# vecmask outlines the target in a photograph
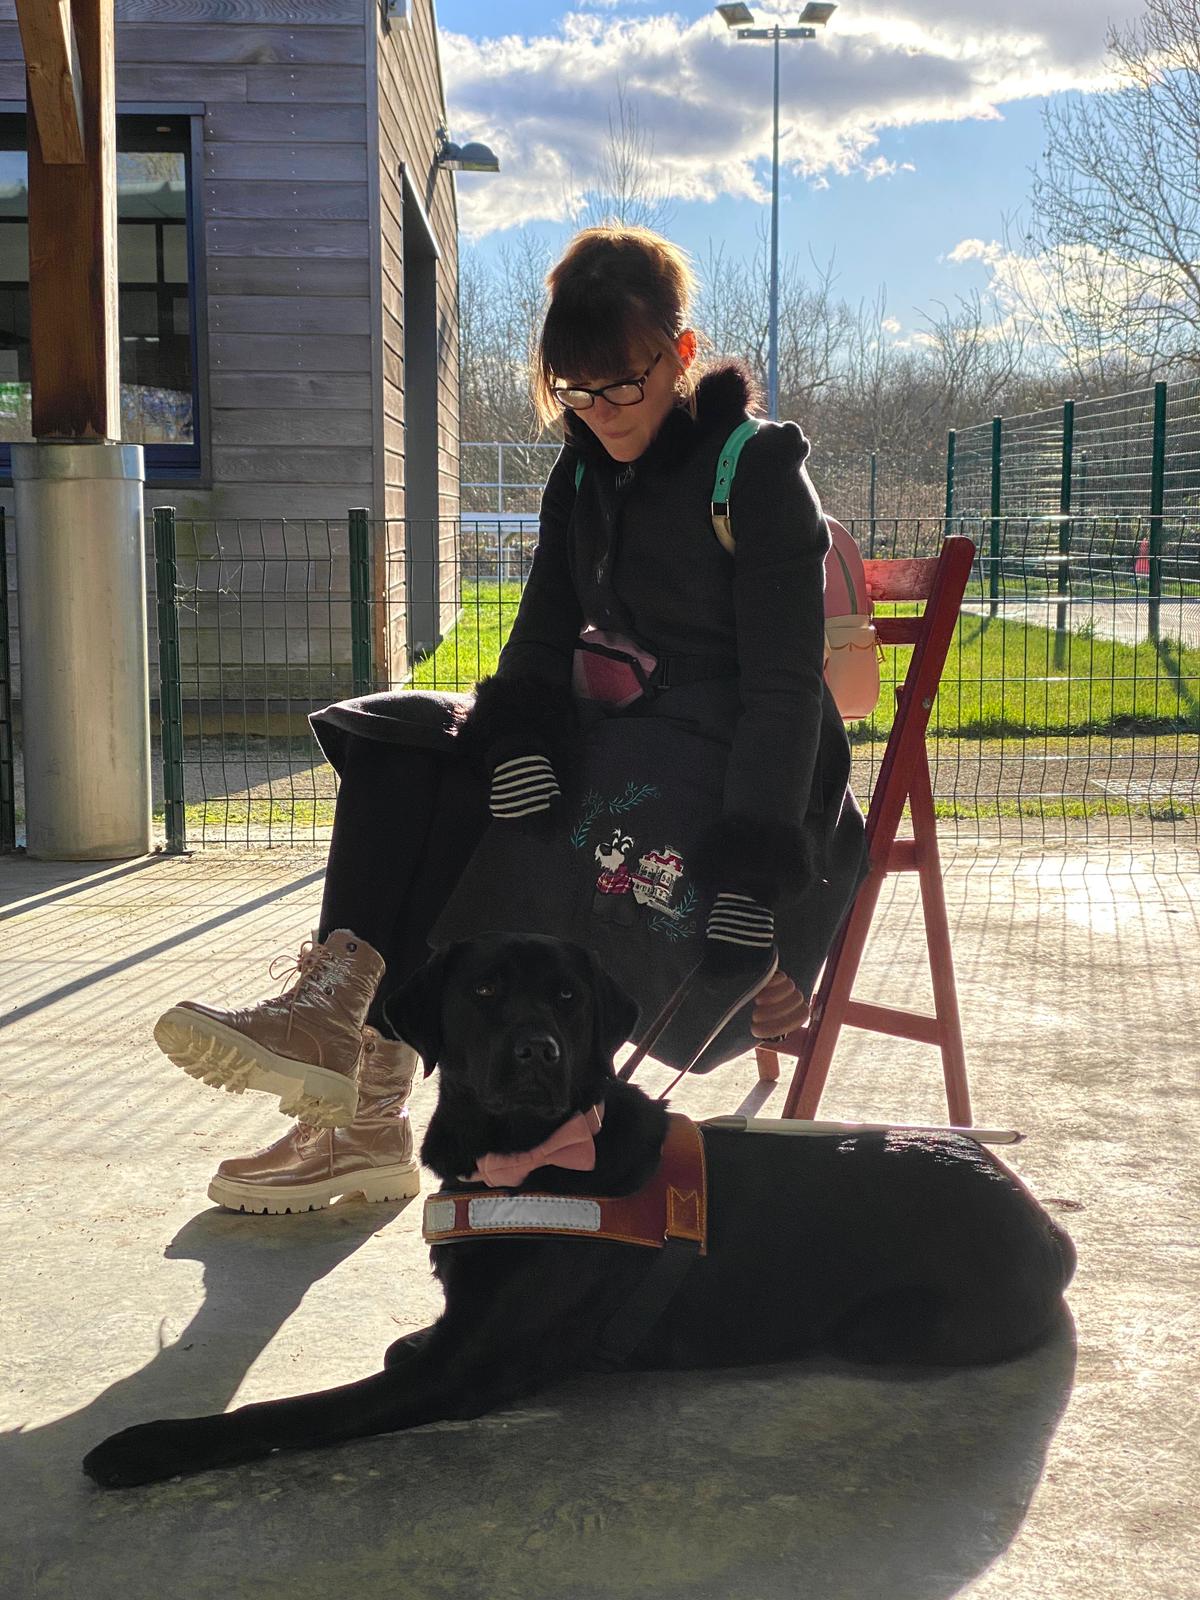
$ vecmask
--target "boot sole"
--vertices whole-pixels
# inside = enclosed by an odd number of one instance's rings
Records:
[[[247,1089],[278,1095],[280,1112],[318,1127],[343,1127],[353,1121],[358,1101],[357,1085],[352,1079],[319,1066],[275,1054],[227,1026],[182,1007],[172,1007],[156,1022],[153,1038],[166,1056],[192,1077],[232,1093],[244,1093]]]
[[[279,1215],[312,1211],[328,1207],[335,1198],[346,1199],[357,1195],[369,1203],[413,1199],[420,1191],[420,1167],[414,1162],[384,1167],[375,1167],[312,1184],[295,1186],[286,1190],[278,1188],[262,1189],[250,1182],[215,1176],[208,1188],[208,1197],[224,1208],[245,1213]]]

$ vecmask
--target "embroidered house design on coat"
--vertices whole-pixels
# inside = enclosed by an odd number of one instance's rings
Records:
[[[689,937],[695,931],[694,916],[699,901],[695,887],[687,881],[683,852],[672,844],[646,849],[624,825],[609,826],[612,816],[624,817],[662,796],[657,785],[628,781],[620,795],[607,797],[592,789],[584,797],[580,815],[570,835],[570,844],[579,851],[592,844],[592,827],[603,818],[605,830],[592,852],[592,859],[599,867],[592,899],[592,912],[602,920],[624,926],[633,925],[641,911],[647,930],[664,935],[673,942]],[[628,826],[638,828],[639,824],[632,816]]]
[[[673,899],[683,872],[682,856],[667,846],[660,851],[649,851],[641,856],[631,876],[632,891],[638,903],[674,915]]]

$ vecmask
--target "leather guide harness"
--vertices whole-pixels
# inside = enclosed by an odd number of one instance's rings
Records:
[[[634,1194],[607,1198],[518,1191],[484,1193],[444,1191],[425,1199],[423,1226],[425,1241],[439,1246],[467,1240],[504,1237],[555,1236],[623,1243],[657,1250],[655,1261],[627,1301],[598,1333],[596,1357],[600,1366],[615,1366],[626,1360],[656,1325],[696,1258],[707,1251],[707,1178],[703,1138],[697,1125],[681,1114],[669,1113],[661,1160],[650,1181]]]

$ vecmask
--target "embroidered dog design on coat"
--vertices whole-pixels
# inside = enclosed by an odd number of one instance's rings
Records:
[[[609,838],[597,845],[593,857],[602,867],[597,882],[593,905],[594,912],[603,919],[624,924],[633,922],[635,914],[631,894],[631,878],[625,859],[636,842],[618,826]]]

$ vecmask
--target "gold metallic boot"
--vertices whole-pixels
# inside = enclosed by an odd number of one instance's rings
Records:
[[[409,1045],[384,1040],[372,1027],[363,1028],[363,1059],[359,1077],[359,1110],[349,1127],[322,1129],[302,1122],[271,1147],[255,1155],[223,1161],[209,1187],[209,1197],[224,1207],[245,1212],[277,1214],[325,1208],[336,1196],[360,1195],[369,1202],[411,1198],[419,1192],[420,1178],[406,1106],[419,1060]]]
[[[192,1076],[237,1094],[248,1088],[278,1095],[281,1111],[320,1128],[350,1124],[357,1108],[356,1080],[363,1048],[363,1023],[385,967],[381,957],[369,944],[345,930],[336,930],[321,944],[304,944],[297,960],[295,982],[278,997],[245,1009],[221,1010],[186,1000],[168,1010],[155,1025],[154,1038],[165,1054]]]

